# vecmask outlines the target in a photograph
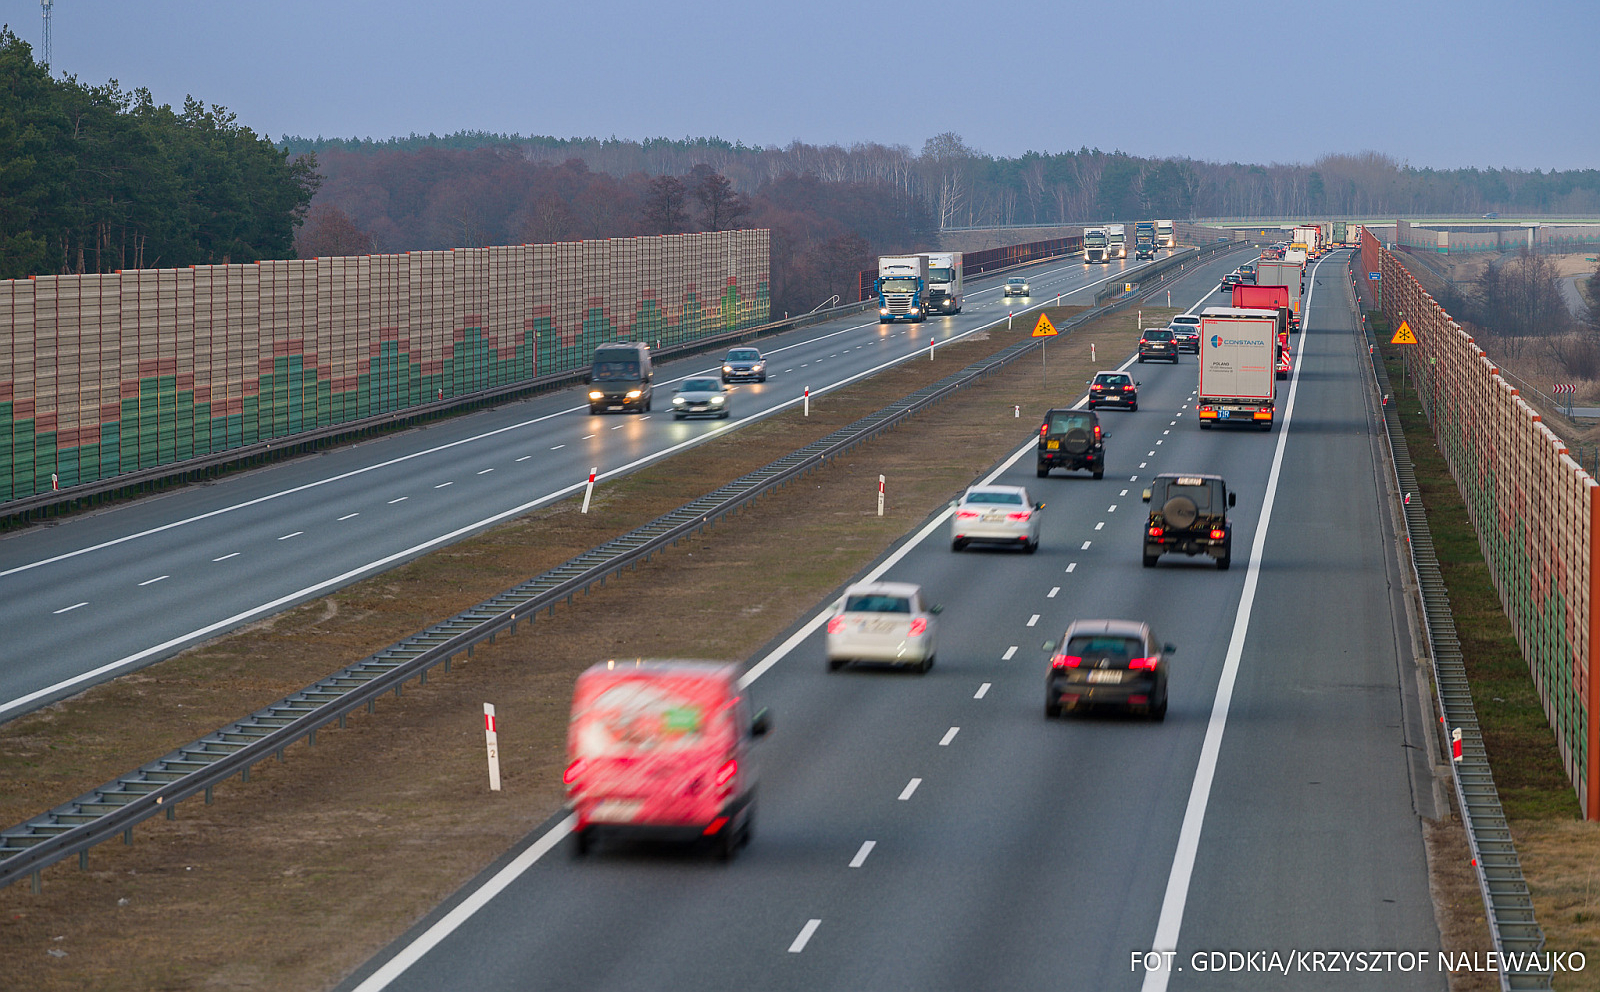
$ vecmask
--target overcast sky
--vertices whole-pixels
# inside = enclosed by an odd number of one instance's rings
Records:
[[[387,136],[469,129],[563,136],[713,136],[755,144],[884,142],[918,149],[934,133],[952,129],[985,153],[1003,155],[1093,147],[1146,155],[1252,162],[1310,162],[1323,153],[1375,150],[1420,167],[1600,168],[1600,2],[1342,0],[1223,2],[1000,3],[748,2],[281,0],[268,2],[55,0],[53,67],[87,82],[149,87],[158,101],[180,104],[186,94],[231,108],[244,124],[267,136]],[[0,0],[0,19],[37,48],[42,32],[39,0]]]

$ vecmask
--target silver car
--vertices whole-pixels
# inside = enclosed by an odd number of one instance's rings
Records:
[[[859,661],[915,666],[918,672],[926,672],[933,666],[937,644],[937,631],[934,615],[941,611],[939,606],[926,604],[919,586],[907,583],[875,582],[851,585],[835,606],[826,628],[826,648],[828,671],[835,671],[850,662]]]
[[[1039,546],[1041,512],[1045,504],[1032,502],[1024,487],[991,485],[970,487],[955,504],[952,518],[951,545],[953,551],[961,551],[970,543],[988,543],[1020,548],[1029,553],[1035,552]]]
[[[1008,298],[1013,296],[1030,297],[1029,283],[1023,277],[1011,277],[1005,283],[1003,295]]]
[[[694,416],[725,418],[729,416],[729,392],[718,378],[692,378],[682,381],[671,401],[675,421]]]

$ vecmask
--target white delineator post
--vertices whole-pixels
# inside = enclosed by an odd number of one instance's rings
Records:
[[[1020,418],[1020,405],[1014,405],[1014,418]]]
[[[484,703],[484,718],[490,786],[491,791],[501,791],[500,771],[498,754],[497,723],[494,704]]]
[[[1452,729],[1451,735],[1452,761],[1458,763],[1462,761],[1462,730],[1458,727]]]
[[[581,512],[586,514],[589,508],[597,472],[597,467],[592,467],[588,477]]]
[[[1097,362],[1095,348],[1095,344],[1091,342],[1091,362],[1093,363]]]
[[[930,361],[934,361],[934,352],[936,343],[936,339],[930,338],[930,344],[929,349],[930,357]]]
[[[810,396],[809,386],[804,387],[804,416],[809,417],[809,394]]]
[[[1167,292],[1167,303],[1168,307],[1171,307],[1171,293],[1170,288]]]
[[[877,516],[882,517],[884,513],[885,491],[885,476],[880,474],[877,495]]]
[[[1012,320],[1014,316],[1014,312],[1008,312],[1008,331],[1012,326]]]

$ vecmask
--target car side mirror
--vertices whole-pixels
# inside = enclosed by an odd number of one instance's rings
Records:
[[[1110,432],[1102,432],[1101,440],[1108,440],[1112,436]]]
[[[1147,503],[1151,501],[1152,496],[1152,492],[1149,488],[1142,491],[1142,501]]]
[[[753,715],[750,730],[751,736],[756,737],[764,736],[770,731],[771,721],[769,710],[763,707]]]
[[[1169,642],[1163,645],[1163,653],[1170,654],[1177,652],[1177,647]]]
[[[1142,385],[1142,381],[1136,381],[1134,385],[1138,386]]]
[[[1049,653],[1053,652],[1056,646],[1056,641],[1050,640],[1045,642],[1041,645],[1041,649],[1045,652]]]
[[[938,614],[942,613],[943,608],[941,604],[934,604],[928,607],[928,612],[932,614]]]
[[[1043,502],[1039,502],[1034,504],[1034,510],[1042,510],[1047,505]]]
[[[1231,492],[1230,491],[1228,498],[1228,503],[1229,507],[1234,507],[1236,504],[1236,494]]]

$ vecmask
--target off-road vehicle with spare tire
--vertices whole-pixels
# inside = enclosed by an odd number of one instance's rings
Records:
[[[1039,432],[1037,451],[1037,477],[1046,477],[1052,468],[1091,471],[1097,480],[1104,475],[1105,441],[1110,436],[1102,430],[1097,414],[1091,411],[1065,408],[1047,410]]]
[[[1162,554],[1181,553],[1190,556],[1205,554],[1214,558],[1219,569],[1229,569],[1231,562],[1231,523],[1228,518],[1228,509],[1236,504],[1236,499],[1220,476],[1164,473],[1154,477],[1150,488],[1143,492],[1143,500],[1150,505],[1143,547],[1143,566],[1152,568]]]

